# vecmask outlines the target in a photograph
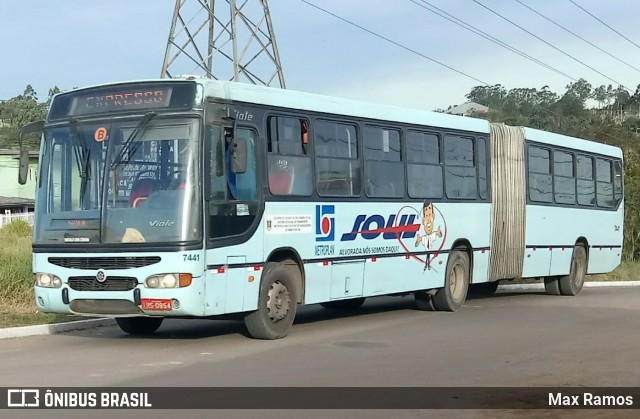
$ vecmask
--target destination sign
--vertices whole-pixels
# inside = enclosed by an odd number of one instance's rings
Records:
[[[53,102],[49,116],[49,120],[63,119],[68,117],[142,110],[171,109],[187,109],[193,106],[195,91],[195,84],[182,82],[155,82],[153,83],[141,83],[107,86],[81,90],[76,92],[71,92],[56,96]]]
[[[100,112],[108,112],[120,109],[131,109],[142,108],[146,109],[159,108],[164,108],[169,106],[172,91],[172,87],[160,87],[149,89],[135,89],[127,90],[111,93],[90,94],[74,97],[71,108],[71,112],[75,115]]]

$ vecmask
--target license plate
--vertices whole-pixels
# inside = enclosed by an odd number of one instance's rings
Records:
[[[141,301],[141,306],[143,310],[162,311],[168,311],[172,310],[172,305],[170,299],[144,299],[144,297]]]

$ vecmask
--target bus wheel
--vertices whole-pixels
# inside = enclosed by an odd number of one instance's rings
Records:
[[[497,290],[500,281],[491,281],[493,282],[479,283],[470,285],[468,295],[475,297],[488,297],[493,295]]]
[[[552,277],[544,277],[545,292],[549,295],[561,295],[560,289],[559,286],[559,277],[555,276],[550,276]]]
[[[443,288],[440,288],[432,298],[432,302],[435,309],[439,311],[456,311],[460,309],[466,298],[469,284],[469,279],[470,265],[467,253],[460,251],[453,251],[450,255],[448,259],[445,276],[445,284]]]
[[[560,277],[559,282],[560,293],[563,295],[574,296],[578,294],[582,289],[584,284],[587,268],[587,256],[585,248],[578,244],[574,249],[572,257],[571,266],[569,275]]]
[[[148,335],[154,333],[160,326],[165,318],[159,317],[123,317],[121,318],[115,318],[116,322],[123,332],[133,335]]]
[[[345,310],[353,310],[357,309],[361,307],[365,301],[365,297],[358,297],[360,298],[355,298],[343,300],[324,302],[326,303],[321,303],[321,306],[326,309]]]
[[[261,283],[257,310],[246,315],[244,319],[245,325],[251,337],[258,339],[273,340],[286,336],[294,321],[297,306],[296,285],[296,279],[285,263],[268,262],[265,267]]]
[[[426,311],[435,311],[432,300],[432,296],[428,293],[423,291],[419,291],[414,293],[415,306],[417,310]]]

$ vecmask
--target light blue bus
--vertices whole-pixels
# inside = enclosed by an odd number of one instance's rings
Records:
[[[243,312],[249,335],[262,339],[282,338],[289,332],[299,304],[320,304],[329,309],[357,309],[369,296],[414,294],[418,309],[456,311],[463,305],[468,293],[492,294],[501,280],[543,277],[548,294],[575,295],[581,291],[586,274],[609,272],[620,263],[623,237],[622,151],[616,147],[527,128],[491,124],[484,120],[345,100],[285,90],[190,77],[176,79],[118,83],[74,90],[54,96],[46,121],[25,126],[20,135],[42,130],[33,250],[36,304],[39,311],[113,317],[124,332],[143,335],[156,331],[164,318],[201,318]]]

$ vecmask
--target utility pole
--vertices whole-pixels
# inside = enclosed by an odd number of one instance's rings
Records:
[[[267,0],[218,0],[217,5],[215,0],[176,0],[175,6],[162,69],[161,78],[168,78],[186,74],[203,76],[219,80],[229,80],[285,88],[285,82]]]

